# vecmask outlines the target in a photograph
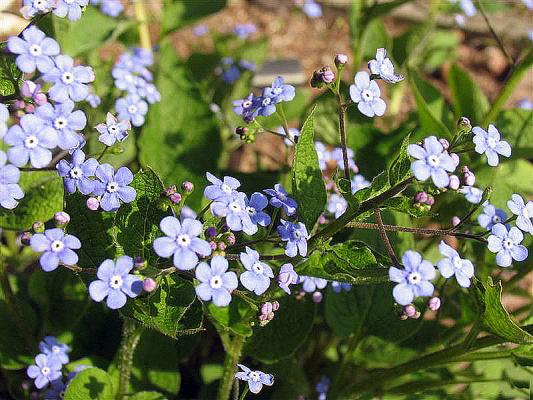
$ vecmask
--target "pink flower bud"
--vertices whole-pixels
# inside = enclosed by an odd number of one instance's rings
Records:
[[[348,61],[348,56],[344,54],[340,53],[335,56],[335,64],[337,67],[338,68],[345,65]]]
[[[459,217],[457,216],[453,216],[451,220],[451,225],[454,227],[458,225],[461,221]]]
[[[34,102],[39,106],[47,103],[48,101],[46,94],[42,93],[37,93],[34,97]]]
[[[265,302],[261,307],[261,313],[267,315],[273,312],[273,307],[272,303],[268,302]]]
[[[473,186],[475,183],[476,179],[475,174],[470,171],[467,166],[464,166],[462,170],[462,176],[463,184],[466,186]]]
[[[176,193],[177,190],[175,185],[171,185],[165,189],[165,194],[166,196],[170,196]]]
[[[451,153],[450,155],[453,160],[456,167],[460,164],[460,157],[455,153]]]
[[[21,110],[25,108],[26,104],[24,101],[19,99],[20,100],[16,100],[13,104],[14,108],[18,110]]]
[[[442,138],[438,139],[438,140],[443,147],[445,151],[446,150],[450,147],[450,145],[449,141],[444,138]]]
[[[45,227],[44,223],[40,221],[35,221],[37,222],[33,223],[32,228],[35,233],[41,233],[45,231]]]
[[[459,177],[458,177],[455,175],[451,175],[449,178],[449,183],[448,188],[452,190],[455,190],[459,189],[460,185],[460,182]]]
[[[182,198],[181,194],[177,193],[174,193],[169,196],[169,197],[172,203],[175,204],[179,204],[181,202]]]
[[[154,291],[157,287],[157,284],[155,280],[151,278],[145,278],[143,282],[143,290],[149,293]]]
[[[57,225],[63,226],[68,224],[70,222],[70,218],[69,214],[63,211],[59,211],[61,212],[56,212],[54,216],[54,219]]]
[[[272,304],[272,309],[274,312],[278,310],[280,306],[279,302],[275,301],[273,301]]]
[[[20,236],[20,240],[22,245],[28,246],[30,245],[31,233],[27,231],[23,232],[22,232]]]
[[[27,113],[34,113],[35,109],[35,106],[32,104],[26,104],[25,108],[24,108]]]
[[[268,315],[266,314],[260,314],[258,318],[259,320],[263,322],[268,320]]]
[[[225,251],[227,247],[226,243],[222,242],[219,242],[217,247],[218,247],[219,250],[224,251]]]
[[[186,181],[182,183],[182,189],[187,193],[191,193],[194,189],[194,185],[193,183],[189,181]]]
[[[406,305],[403,310],[404,314],[410,318],[414,317],[417,311],[414,305],[410,304],[408,305]]]
[[[312,298],[313,302],[318,304],[319,303],[322,301],[323,297],[322,293],[320,291],[316,291],[312,294]]]
[[[434,205],[435,201],[434,197],[432,195],[428,195],[428,199],[426,200],[426,204],[430,206]]]
[[[213,241],[210,241],[209,244],[211,248],[213,251],[217,249],[217,243]]]
[[[136,256],[133,261],[134,263],[134,267],[139,270],[143,269],[145,268],[147,264],[143,257],[139,257],[141,256]]]
[[[99,209],[100,205],[100,203],[98,199],[94,197],[89,197],[86,202],[86,204],[87,208],[93,211],[95,211]]]
[[[429,299],[428,304],[429,309],[433,311],[437,311],[440,307],[441,305],[441,301],[439,297],[431,297],[433,298]]]
[[[425,204],[427,202],[428,198],[428,194],[425,192],[418,192],[415,196],[415,203]]]
[[[236,242],[236,238],[234,234],[232,233],[230,233],[226,238],[226,243],[231,246],[235,244]]]

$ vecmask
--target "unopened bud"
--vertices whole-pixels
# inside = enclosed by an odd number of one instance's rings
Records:
[[[425,204],[427,202],[429,195],[425,192],[418,192],[415,196],[414,201],[415,199],[415,203]]]
[[[435,199],[432,195],[428,195],[428,197],[426,201],[426,203],[429,207],[430,206],[434,205],[435,201]]]
[[[133,261],[134,263],[134,267],[139,270],[140,270],[144,269],[147,265],[147,264],[146,260],[142,257],[138,256],[136,256]]]
[[[37,84],[30,80],[26,80],[28,81],[24,81],[23,85],[21,87],[21,94],[25,97],[27,97],[32,98],[35,92],[38,88]]]
[[[460,185],[460,181],[458,176],[454,175],[451,175],[449,178],[449,183],[448,188],[452,190],[456,190],[459,189]]]
[[[174,193],[170,195],[169,198],[173,204],[179,204],[181,202],[182,198],[181,194],[179,193]]]
[[[45,227],[44,223],[40,221],[36,221],[32,226],[33,231],[36,233],[41,233],[45,231]]]
[[[226,243],[222,242],[219,242],[217,247],[218,247],[219,250],[224,251],[225,251],[227,247]]]
[[[69,214],[63,211],[59,211],[61,212],[56,212],[54,216],[54,219],[57,225],[62,226],[66,225],[70,222],[70,218]]]
[[[461,221],[459,217],[457,216],[453,216],[451,219],[451,225],[454,227],[458,225]]]
[[[335,79],[335,74],[328,65],[318,70],[314,71],[312,78],[310,83],[312,87],[317,88],[321,88],[324,84],[328,84],[332,83]]]
[[[168,196],[169,196],[177,192],[177,190],[175,185],[171,185],[165,189],[165,195]]]
[[[236,128],[235,132],[242,140],[245,137],[249,130],[250,129],[244,126],[240,126]]]
[[[335,56],[335,64],[337,68],[342,68],[348,61],[348,56],[344,54],[340,53]]]
[[[209,244],[212,250],[215,251],[217,248],[217,243],[213,241],[210,241]]]
[[[26,104],[24,101],[19,99],[20,100],[16,100],[13,104],[14,108],[18,110],[21,110],[25,108]]]
[[[217,229],[214,227],[210,227],[206,229],[205,233],[206,237],[211,238],[216,237],[217,233]]]
[[[278,310],[280,306],[279,302],[277,301],[273,301],[272,304],[272,309],[274,312]]]
[[[321,302],[323,298],[323,294],[319,291],[315,291],[312,295],[312,299],[314,303],[318,303],[317,304]]]
[[[149,293],[154,291],[157,287],[157,284],[155,280],[151,278],[147,278],[143,280],[143,290]]]
[[[22,232],[20,236],[20,240],[22,245],[29,246],[30,244],[31,236],[32,236],[30,232],[26,231],[24,232]]]
[[[32,104],[26,104],[25,108],[23,109],[28,113],[34,113],[35,109],[35,106]]]
[[[407,317],[411,318],[415,316],[417,311],[413,304],[409,304],[404,307],[403,312]]]
[[[110,148],[109,152],[114,155],[119,155],[125,152],[125,147],[120,145],[116,145]]]
[[[467,186],[473,186],[475,183],[476,179],[475,174],[470,171],[466,165],[462,169],[462,180],[464,185]]]
[[[233,246],[236,242],[236,238],[235,235],[231,232],[231,233],[227,235],[226,240],[227,245]]]
[[[459,158],[458,154],[454,153],[450,153],[450,155],[453,160],[456,167],[460,164],[460,156]]]
[[[48,101],[46,94],[42,93],[37,93],[34,97],[34,102],[39,106],[47,103]]]
[[[328,222],[327,217],[323,214],[321,214],[319,218],[318,223],[321,225],[327,224]]]
[[[188,181],[184,181],[181,186],[183,190],[187,193],[192,193],[192,192],[194,189],[194,185],[192,182]]]
[[[86,204],[87,208],[93,211],[95,211],[99,209],[100,203],[98,199],[94,197],[89,197],[86,202]]]
[[[465,117],[461,117],[458,122],[458,128],[460,133],[469,133],[472,129],[471,123],[469,119]]]
[[[268,321],[268,315],[266,314],[260,314],[258,318],[261,322],[265,322]],[[261,326],[264,326],[262,323]]]
[[[267,315],[273,312],[273,307],[272,303],[268,302],[265,302],[261,307],[261,313]]]
[[[437,311],[440,307],[441,305],[441,301],[439,297],[431,297],[433,298],[429,299],[428,304],[429,309],[433,311]]]
[[[443,146],[444,150],[447,150],[450,146],[450,145],[449,141],[444,138],[439,138],[441,139],[438,139],[441,145]]]

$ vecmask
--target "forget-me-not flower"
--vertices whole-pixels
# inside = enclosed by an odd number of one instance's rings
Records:
[[[98,140],[107,146],[111,146],[117,141],[121,142],[125,140],[128,136],[128,132],[131,128],[131,123],[127,120],[118,121],[117,118],[110,113],[107,113],[106,119],[106,123],[98,124],[95,128],[100,134]]]
[[[42,76],[44,80],[53,84],[48,93],[50,98],[57,102],[64,102],[69,99],[76,102],[86,99],[89,94],[89,88],[87,84],[95,80],[94,70],[90,67],[82,66],[74,66],[74,60],[70,57],[66,55],[58,55],[55,59],[55,67],[47,73]]]
[[[282,265],[279,272],[277,279],[279,287],[283,290],[290,295],[290,290],[289,286],[299,283],[299,278],[298,274],[294,270],[293,264],[288,263]]]
[[[142,279],[138,276],[129,273],[133,268],[134,264],[132,258],[128,256],[121,256],[114,262],[109,259],[102,262],[98,269],[97,274],[98,279],[90,283],[89,288],[90,297],[96,302],[100,302],[107,297],[106,303],[109,308],[114,309],[119,309],[125,305],[128,297],[133,298],[137,297],[142,291]]]
[[[94,175],[99,164],[97,160],[93,158],[85,159],[85,155],[83,151],[78,149],[72,153],[72,159],[70,163],[64,159],[59,162],[56,167],[58,173],[64,180],[64,184],[65,188],[68,193],[75,193],[77,188],[82,194],[87,195],[93,191],[94,187],[94,181],[89,178],[96,176]]]
[[[180,222],[176,217],[168,216],[161,220],[160,225],[161,230],[166,236],[155,239],[153,246],[157,254],[162,257],[169,257],[173,254],[173,263],[175,267],[181,270],[191,270],[198,264],[199,260],[198,254],[204,257],[210,256],[212,250],[208,242],[198,237],[202,232],[203,225],[200,221],[193,219],[185,218]]]
[[[19,125],[14,125],[10,127],[3,140],[7,144],[11,146],[8,151],[8,158],[11,163],[18,167],[24,166],[29,160],[32,166],[36,168],[43,168],[47,166],[52,159],[52,153],[50,149],[56,147],[58,139],[56,131],[52,128],[45,125],[41,119],[32,114],[26,114],[20,120]]]
[[[237,36],[243,39],[245,39],[249,37],[249,36],[257,31],[257,29],[256,25],[251,23],[246,23],[248,24],[239,24],[235,25],[233,29],[233,33]]]
[[[307,254],[307,239],[310,237],[304,224],[300,222],[293,223],[280,219],[281,225],[276,228],[282,240],[287,242],[286,247],[285,254],[290,257],[295,257],[298,253],[304,258]]]
[[[300,276],[300,280],[303,284],[302,288],[305,292],[310,293],[323,289],[327,286],[328,281],[326,279],[314,277],[306,276]]]
[[[53,0],[23,0],[23,6],[20,10],[21,14],[27,19],[33,18],[36,14],[43,14],[48,12],[52,10],[52,5]]]
[[[236,193],[236,189],[240,188],[240,182],[236,179],[229,176],[225,176],[222,181],[210,173],[206,171],[206,177],[208,181],[212,183],[212,185],[207,186],[204,191],[204,195],[207,199],[215,201],[219,199]]]
[[[0,207],[8,209],[13,209],[18,205],[18,201],[24,197],[24,193],[18,183],[20,178],[20,170],[12,164],[6,164],[7,158],[6,154],[0,150]]]
[[[287,102],[293,100],[295,96],[295,90],[294,86],[284,83],[283,77],[279,76],[273,81],[270,87],[263,88],[263,98],[267,97],[272,99],[275,104],[283,101]]]
[[[386,108],[386,104],[383,99],[380,98],[381,93],[379,87],[375,81],[370,79],[370,77],[367,72],[361,71],[356,74],[354,80],[354,84],[350,86],[350,98],[356,103],[358,108],[361,113],[368,117],[381,116],[385,113]]]
[[[397,283],[393,290],[393,296],[397,303],[401,305],[409,305],[416,297],[425,296],[431,296],[434,290],[434,286],[430,281],[434,278],[436,274],[434,266],[428,260],[423,260],[421,255],[415,251],[407,250],[402,257],[402,262],[405,269],[400,269],[393,267],[389,267],[389,279],[393,282]]]
[[[339,293],[342,291],[350,291],[352,287],[350,284],[340,282],[336,281],[332,281],[331,283],[331,287],[332,289],[335,293]]]
[[[88,5],[89,0],[56,0],[55,5],[52,10],[55,15],[61,18],[67,17],[70,21],[75,21],[80,19],[82,14],[82,8]]]
[[[61,364],[68,364],[69,360],[68,354],[70,350],[67,345],[59,342],[56,337],[50,336],[46,336],[39,344],[39,349],[43,354],[47,355],[50,360],[54,358],[61,362]]]
[[[264,227],[268,226],[271,221],[271,217],[267,213],[263,211],[268,205],[268,200],[265,195],[257,192],[254,192],[251,196],[249,201],[247,197],[244,198],[245,204],[245,208],[250,217],[253,224],[260,225]]]
[[[249,214],[246,209],[245,194],[236,192],[232,194],[219,198],[211,204],[211,211],[214,216],[226,218],[226,223],[231,230],[236,231],[242,231],[249,235],[252,235],[256,233],[258,229],[257,225],[253,223]]]
[[[109,164],[100,164],[95,171],[95,175],[98,179],[94,181],[94,185],[93,194],[97,196],[101,196],[100,205],[104,211],[116,211],[120,206],[120,199],[125,203],[129,203],[135,200],[136,196],[136,190],[130,186],[128,186],[133,180],[133,173],[126,167],[120,167],[115,174],[115,172],[113,167]]]
[[[358,191],[362,189],[366,188],[370,186],[370,183],[363,175],[359,174],[355,174],[351,181],[351,190],[352,194],[354,194]]]
[[[368,67],[373,75],[379,75],[381,79],[389,83],[396,83],[401,81],[405,78],[401,75],[395,73],[393,65],[391,61],[387,56],[387,51],[383,48],[378,48],[376,52],[376,58],[372,60],[368,63]]]
[[[327,209],[330,213],[335,215],[335,218],[339,218],[346,210],[348,206],[347,200],[343,197],[337,194],[332,194],[329,198],[327,205]]]
[[[494,125],[490,124],[487,131],[486,131],[479,127],[475,127],[471,130],[474,134],[473,141],[475,145],[475,151],[480,154],[484,153],[487,157],[488,165],[493,166],[497,166],[499,163],[499,159],[498,154],[507,157],[511,157],[511,147],[509,143],[500,139],[500,133]]]
[[[327,163],[331,158],[331,152],[327,150],[326,146],[322,142],[316,141],[315,144],[315,149],[317,153],[319,164],[319,168],[323,171],[327,169]]]
[[[146,102],[142,100],[140,96],[136,94],[130,94],[124,98],[120,98],[115,102],[115,107],[118,114],[118,119],[123,120],[131,121],[133,126],[139,127],[143,125],[145,121],[145,115],[148,110],[148,106]]]
[[[483,205],[483,213],[480,214],[477,219],[480,226],[490,231],[494,225],[498,223],[502,223],[508,218],[504,210],[497,208],[493,205],[488,203]]]
[[[407,149],[409,155],[416,159],[411,165],[411,169],[416,178],[421,181],[424,181],[431,177],[436,187],[443,188],[449,186],[449,177],[447,172],[453,172],[456,167],[455,162],[435,136],[431,136],[424,139],[423,147],[417,144],[410,144]]]
[[[305,1],[302,7],[303,12],[309,17],[312,18],[318,18],[322,16],[323,15],[322,8],[319,4],[314,1],[316,0],[305,0]]]
[[[343,171],[344,170],[344,166],[343,149],[340,147],[335,147],[330,153],[330,158],[331,160],[336,162],[338,168]],[[349,169],[354,170],[356,170],[356,165],[354,159],[354,152],[351,148],[347,148],[348,164]]]
[[[74,148],[83,140],[78,132],[85,128],[87,121],[86,115],[83,111],[79,110],[74,111],[74,103],[69,100],[54,106],[50,103],[46,103],[38,107],[35,112],[35,115],[43,120],[46,125],[52,128],[56,131],[58,139],[58,146],[65,150]]]
[[[57,56],[60,52],[60,48],[57,42],[53,38],[46,37],[45,33],[39,30],[36,26],[32,25],[22,32],[22,38],[15,36],[10,37],[7,42],[7,47],[10,52],[18,55],[16,59],[16,65],[22,72],[31,73],[37,69],[42,73],[48,72],[54,68],[54,61],[52,57]]]
[[[488,248],[491,252],[496,253],[496,263],[502,267],[508,267],[512,264],[512,260],[521,261],[525,260],[528,255],[528,251],[526,247],[520,244],[523,239],[523,233],[517,228],[512,226],[509,230],[502,224],[497,224],[492,227],[491,234],[488,238]]]
[[[241,364],[237,364],[242,371],[240,371],[235,374],[235,378],[247,382],[250,392],[255,394],[259,393],[264,385],[268,386],[272,386],[274,382],[274,376],[270,374],[266,374],[261,371],[252,371],[247,367]]]
[[[514,215],[517,215],[516,222],[516,226],[523,231],[528,233],[533,234],[533,201],[529,200],[526,204],[520,195],[516,194],[513,194],[507,204],[508,207]]]
[[[67,265],[75,265],[78,261],[78,256],[73,250],[81,249],[81,243],[77,237],[66,233],[62,229],[56,228],[45,230],[45,233],[37,233],[32,236],[30,240],[30,244],[33,251],[43,253],[40,257],[39,261],[43,271],[50,272],[56,269],[60,263]]]
[[[254,292],[257,296],[263,294],[268,288],[270,284],[270,279],[275,277],[272,270],[266,263],[259,261],[259,253],[256,251],[246,246],[245,251],[240,253],[240,260],[246,270],[245,272],[240,275],[240,280],[243,286],[247,289]]]
[[[469,287],[471,283],[470,280],[474,274],[474,267],[471,261],[466,259],[462,259],[456,250],[449,246],[442,240],[439,245],[439,251],[445,258],[437,262],[437,267],[441,275],[445,278],[455,277],[459,285],[463,287]]]
[[[265,189],[264,192],[271,196],[270,203],[273,207],[278,208],[283,208],[288,216],[292,216],[296,213],[297,203],[293,198],[289,197],[287,192],[284,187],[280,184],[275,184],[273,189]]]
[[[474,186],[462,186],[458,191],[458,192],[463,194],[468,202],[475,204],[477,204],[481,202],[483,196],[483,192],[481,189],[473,187]]]
[[[204,301],[212,300],[215,305],[219,307],[226,307],[231,301],[231,292],[237,288],[238,284],[237,275],[233,271],[227,272],[229,265],[227,260],[223,257],[219,256],[214,256],[211,261],[210,266],[205,262],[200,263],[196,269],[195,274],[200,283],[195,289],[197,296]]]
[[[249,122],[253,120],[256,114],[255,113],[257,108],[260,104],[262,99],[253,95],[251,92],[247,97],[243,99],[235,100],[232,102],[233,106],[233,110],[237,115],[241,116],[245,122]]]
[[[27,369],[27,373],[30,378],[35,379],[35,385],[37,389],[42,389],[50,383],[56,380],[61,378],[61,373],[62,365],[60,361],[54,358],[50,358],[44,354],[38,354],[35,358],[35,364],[31,365]]]

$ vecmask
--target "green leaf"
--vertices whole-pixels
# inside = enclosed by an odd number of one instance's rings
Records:
[[[250,303],[242,299],[241,297],[233,296],[231,303],[226,307],[218,307],[212,303],[210,303],[205,307],[215,322],[221,326],[224,329],[238,335],[247,337],[252,335],[251,318],[256,315],[257,307],[253,307]]]
[[[194,287],[192,283],[176,275],[167,275],[160,280],[158,289],[148,296],[129,301],[122,311],[125,316],[135,319],[148,327],[156,330],[170,337],[175,338],[181,334],[185,327],[179,324],[182,319],[190,308],[197,305]]]
[[[114,390],[110,376],[104,371],[98,368],[91,367],[78,373],[68,384],[65,393],[65,400],[106,400],[114,398]]]
[[[392,198],[388,199],[381,204],[380,208],[384,209],[389,210],[400,212],[416,218],[429,217],[433,217],[438,215],[431,211],[421,208],[413,206],[413,200],[405,196],[399,196]]]
[[[296,267],[296,269],[300,275],[316,277],[324,279],[357,285],[382,283],[388,281],[388,268],[384,267],[381,263],[386,262],[384,257],[374,252],[362,242],[353,241],[349,241],[344,243],[334,245],[322,253],[317,251]]]
[[[72,216],[71,222],[66,226],[66,232],[75,236],[81,241],[82,247],[77,252],[79,259],[78,265],[83,268],[97,268],[106,259],[112,259],[121,254],[117,248],[115,220],[116,213],[112,212],[91,211],[86,206],[86,197],[78,193],[74,193],[67,196],[65,211]]]
[[[152,243],[158,236],[162,236],[159,226],[160,221],[169,214],[162,210],[160,204],[162,194],[164,190],[164,186],[159,178],[152,169],[148,168],[147,170],[142,170],[136,173],[131,185],[137,192],[136,199],[131,203],[122,205],[116,214],[115,223],[117,227],[117,242],[123,248],[124,253],[132,257],[140,256],[144,259],[151,265],[155,265],[158,259],[157,255],[153,249]]]
[[[310,299],[298,300],[293,296],[286,296],[280,299],[279,298],[280,308],[276,311],[275,318],[266,325],[262,327],[257,324],[254,329],[254,333],[251,338],[246,343],[244,349],[244,353],[264,363],[272,363],[289,357],[295,353],[303,344],[307,338],[312,328],[316,309],[315,305]]]
[[[223,9],[226,5],[226,0],[211,0],[207,1],[189,0],[169,0],[164,2],[164,8],[162,14],[162,24],[163,34],[167,34],[171,31],[182,28],[195,22],[200,19]]]
[[[371,183],[369,187],[361,189],[354,194],[353,198],[355,199],[360,203],[364,201],[374,197],[384,192],[390,188],[390,182],[388,174],[388,171],[383,171],[374,178]]]
[[[411,162],[407,149],[410,139],[410,134],[408,134],[402,142],[399,153],[396,159],[394,160],[389,169],[389,181],[391,186],[394,186],[404,180],[411,176]]]
[[[17,327],[17,311],[4,300],[0,300],[0,315],[2,315],[2,324],[0,324],[0,366],[7,370],[15,370],[25,368],[32,362],[34,355],[28,353],[28,349],[27,342],[22,332]],[[37,324],[37,318],[31,307],[27,304],[17,300],[21,321],[29,332],[33,332]]]
[[[167,400],[167,398],[161,394],[157,392],[149,391],[142,391],[144,392],[139,392],[128,398],[131,400]]]
[[[489,102],[481,90],[466,72],[456,64],[453,64],[448,75],[448,84],[451,92],[452,102],[456,119],[463,116],[470,119],[473,125],[480,124],[489,107]]]
[[[0,45],[0,96],[10,96],[15,94],[18,90],[22,82],[22,72],[18,68],[15,63],[15,57],[7,52],[5,45]]]
[[[485,285],[478,281],[475,282],[476,296],[482,312],[481,318],[485,326],[492,332],[498,336],[511,342],[518,344],[533,344],[533,335],[520,328],[511,318],[509,314],[502,305],[501,300],[502,287],[500,282],[493,284],[492,280],[489,276]]]
[[[512,351],[512,356],[514,360],[518,365],[526,367],[533,367],[533,345],[526,345],[524,346],[520,346]]]
[[[139,138],[140,158],[143,165],[148,165],[158,172],[167,185],[173,183],[178,184],[185,179],[193,182],[197,188],[190,196],[188,202],[191,207],[200,206],[203,191],[201,189],[205,184],[205,171],[216,171],[222,146],[218,130],[218,123],[208,104],[202,99],[202,95],[196,83],[184,65],[178,61],[172,45],[168,39],[161,44],[161,56],[156,82],[162,98],[161,102],[151,106],[147,117],[147,121]]]
[[[506,141],[511,145],[512,151],[512,158],[523,158],[530,159],[533,152],[533,110],[517,109],[513,109],[502,112],[498,116],[496,126],[502,135],[502,139]],[[506,160],[502,156],[501,160]]]
[[[19,183],[24,193],[24,198],[20,200],[19,205],[13,210],[0,209],[0,228],[11,230],[26,230],[30,228],[34,222],[39,221],[45,222],[52,218],[56,212],[63,210],[63,185],[62,180],[55,172],[37,171],[30,172],[22,172]]]
[[[311,231],[323,210],[325,206],[327,197],[325,186],[319,165],[318,156],[315,149],[314,142],[314,126],[313,122],[314,114],[314,108],[308,116],[302,127],[298,142],[296,145],[293,167],[292,181],[293,189],[293,194],[298,204],[298,208],[297,212],[300,220],[304,223],[309,231]]]

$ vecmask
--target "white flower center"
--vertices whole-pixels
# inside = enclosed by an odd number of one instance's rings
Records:
[[[118,191],[119,187],[118,183],[114,181],[107,183],[107,185],[106,190],[111,193]]]
[[[344,204],[340,202],[337,202],[335,206],[338,211],[344,210]]]
[[[29,135],[29,136],[25,138],[24,143],[25,147],[29,149],[33,149],[38,146],[39,142],[38,138],[34,135]]]
[[[52,345],[52,351],[55,355],[56,354],[60,352],[60,348],[59,347],[54,345],[53,347]]]
[[[123,280],[121,276],[119,275],[115,275],[114,277],[113,275],[109,283],[110,287],[114,289],[118,289],[121,288],[123,284]]]
[[[80,167],[75,167],[70,170],[69,175],[74,179],[80,179],[83,177],[83,173]]]
[[[502,243],[504,248],[509,249],[513,248],[514,246],[514,242],[510,239],[504,239]]]
[[[263,106],[266,106],[270,104],[271,103],[271,99],[269,97],[265,97],[262,102]]]
[[[361,96],[363,100],[363,101],[368,102],[373,100],[374,98],[374,96],[370,90],[366,89],[361,92]]]
[[[436,155],[430,155],[427,159],[427,163],[432,167],[438,167],[440,164],[440,160],[438,156]]]
[[[495,139],[491,137],[490,136],[487,140],[487,144],[491,149],[495,147],[497,143]]]
[[[63,242],[59,240],[54,240],[51,244],[51,251],[55,253],[60,252],[64,249],[65,246]]]
[[[30,52],[32,56],[39,56],[43,53],[42,52],[41,46],[37,45],[38,44],[34,44],[30,46],[29,51]]]
[[[176,240],[178,245],[183,247],[187,247],[191,242],[191,239],[189,235],[185,234],[179,234]]]
[[[251,371],[249,374],[250,381],[251,380],[255,382],[258,382],[260,380],[260,376],[258,372],[256,371]]]
[[[115,125],[113,124],[108,127],[108,131],[113,134],[116,134],[119,130],[119,128]]]
[[[234,202],[231,202],[228,207],[232,212],[237,213],[235,212],[240,212],[242,210],[240,205],[238,203]]]
[[[225,193],[229,194],[232,193],[232,189],[231,188],[228,184],[224,183],[221,186],[221,190]]]
[[[248,206],[247,208],[246,206],[246,210],[248,214],[252,216],[256,214],[256,209],[252,207]]]
[[[462,260],[458,257],[453,257],[453,264],[456,269],[461,269],[462,267]]]
[[[33,6],[40,11],[46,11],[47,9],[47,5],[45,1],[43,0],[36,0],[33,2]]]
[[[293,230],[293,233],[292,231],[294,239],[298,239],[300,238],[300,234],[297,230]]]
[[[72,73],[68,72],[64,72],[62,75],[61,79],[64,84],[71,84],[74,80],[74,76]]]
[[[256,274],[263,274],[264,268],[264,267],[263,263],[259,262],[257,262],[253,264],[252,269]]]
[[[278,95],[282,93],[282,88],[278,87],[277,87],[273,89],[272,88],[272,92],[276,95]]]
[[[47,376],[50,372],[50,368],[48,367],[43,367],[41,370],[42,375]]]
[[[137,106],[132,104],[128,106],[128,111],[130,114],[134,114],[137,113]]]
[[[415,285],[421,282],[421,275],[417,272],[411,272],[407,277],[408,282]]]
[[[216,289],[222,287],[222,280],[220,276],[215,276],[210,279],[210,284],[211,288]]]
[[[63,117],[59,117],[55,119],[53,124],[55,129],[64,129],[67,125],[67,119]]]
[[[244,100],[242,104],[242,108],[244,108],[244,109],[248,108],[252,106],[252,101],[250,100]]]
[[[492,222],[495,224],[499,223],[501,222],[501,218],[497,215],[494,215],[492,218]]]

